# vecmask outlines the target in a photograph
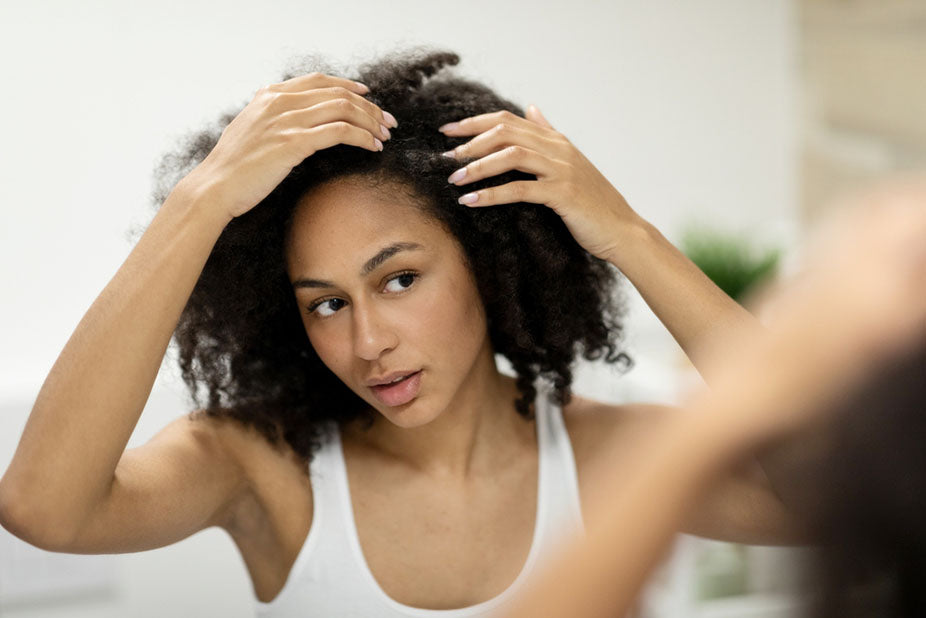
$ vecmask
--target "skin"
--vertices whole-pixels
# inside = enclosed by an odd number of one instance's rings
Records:
[[[297,208],[287,245],[287,262],[291,281],[310,280],[316,283],[294,289],[308,338],[324,363],[347,385],[378,412],[371,430],[347,429],[368,445],[425,472],[466,475],[477,445],[485,445],[487,452],[524,436],[523,423],[512,415],[513,382],[498,372],[488,337],[486,318],[476,285],[459,243],[417,205],[410,202],[399,186],[388,192],[371,188],[364,177],[353,177],[324,185],[304,197]],[[388,407],[373,394],[366,381],[400,370],[406,372],[421,370],[421,391],[410,403]],[[384,248],[405,243],[409,248],[401,249],[364,274],[362,265]]]
[[[926,303],[922,291],[926,285],[926,183],[901,180],[864,197],[867,206],[831,228],[827,242],[818,242],[808,269],[773,297],[775,317],[769,331],[748,347],[730,344],[714,358],[715,389],[697,394],[687,405],[687,414],[678,416],[650,435],[632,462],[634,471],[630,483],[605,472],[595,482],[608,499],[589,513],[588,537],[577,540],[533,579],[515,607],[505,615],[511,618],[543,615],[548,617],[625,615],[677,529],[706,487],[751,450],[767,447],[797,435],[827,436],[837,418],[832,418],[832,403],[844,397],[848,388],[869,378],[883,363],[926,346]],[[853,272],[850,284],[843,273]]]
[[[514,412],[515,382],[498,372],[488,338],[485,313],[472,275],[457,241],[399,190],[371,189],[361,176],[326,184],[303,198],[293,220],[287,256],[291,281],[306,279],[326,282],[325,287],[298,287],[294,290],[311,343],[325,364],[378,412],[370,429],[357,425],[344,427],[342,437],[357,525],[366,560],[380,585],[389,596],[403,603],[423,607],[451,607],[471,604],[500,593],[515,578],[529,550],[536,499],[536,448],[533,425]],[[421,368],[420,394],[408,404],[391,407],[379,401],[365,384],[368,377]],[[418,247],[399,251],[364,275],[361,267],[382,249],[398,243],[414,244]],[[432,568],[446,563],[445,555],[455,555],[453,568]]]
[[[731,299],[627,203],[623,196],[567,138],[552,127],[536,106],[530,105],[524,119],[507,111],[487,113],[444,125],[439,129],[449,136],[473,138],[444,155],[460,159],[475,159],[452,174],[447,180],[461,186],[511,170],[517,170],[537,175],[537,180],[516,181],[462,195],[460,203],[472,207],[503,205],[522,201],[545,205],[561,217],[577,241],[590,253],[615,265],[632,283],[702,374],[710,381],[709,364],[700,361],[710,355],[710,348],[719,340],[730,337],[746,342],[758,336],[761,328],[751,314]]]
[[[0,482],[0,523],[20,537],[44,549],[85,553],[139,551],[169,545],[212,525],[226,530],[239,548],[260,600],[270,600],[279,592],[312,523],[312,490],[303,464],[284,446],[271,446],[257,432],[199,415],[180,417],[139,448],[126,449],[182,310],[223,227],[263,199],[295,165],[319,150],[341,143],[379,152],[396,121],[361,96],[368,88],[341,78],[311,74],[264,87],[227,127],[213,151],[174,189],[133,251],[81,321],[43,385],[13,459]],[[423,368],[421,398],[402,411],[382,408],[368,433],[345,427],[345,454],[355,515],[365,557],[384,590],[397,601],[422,607],[456,607],[481,602],[505,589],[519,571],[529,548],[536,502],[536,443],[532,428],[510,408],[516,392],[511,380],[497,374],[485,341],[484,316],[474,300],[473,273],[465,272],[454,240],[433,223],[416,217],[416,206],[387,195],[358,194],[358,186],[334,185],[306,198],[304,217],[292,242],[291,276],[328,279],[333,285],[323,292],[347,301],[342,313],[319,323],[304,315],[307,334],[328,365],[363,397],[366,377],[400,368]],[[584,157],[532,109],[528,120],[503,112],[460,123],[456,130],[475,136],[458,154],[492,159],[502,167],[534,168],[540,176],[509,195],[555,208],[583,246],[624,271],[699,368],[710,378],[701,349],[720,332],[747,335],[754,324],[748,314],[724,295],[633,209]],[[681,527],[682,531],[745,542],[792,542],[797,537],[782,506],[754,467],[742,467],[706,487]],[[594,470],[602,468],[629,474],[628,464],[610,459],[651,433],[671,411],[657,406],[613,406],[576,398],[563,411],[577,461],[582,508],[594,512]],[[422,250],[395,255],[370,277],[358,277],[362,265],[388,241],[405,240],[411,227]],[[382,276],[397,272],[398,260],[431,275],[394,296],[383,293]],[[335,210],[377,204],[383,217],[366,208],[359,216],[334,218]],[[444,567],[448,552],[459,557],[452,570]],[[505,198],[500,189],[486,193],[488,201]],[[297,288],[299,304],[314,300]],[[435,263],[409,262],[427,254]]]
[[[326,366],[378,412],[371,430],[349,425],[342,432],[353,506],[364,556],[382,589],[395,600],[416,607],[447,608],[476,604],[503,592],[517,576],[529,550],[536,499],[536,440],[533,426],[513,411],[514,383],[496,369],[474,278],[455,239],[407,198],[407,187],[374,190],[358,176],[329,183],[304,196],[299,205],[286,247],[290,281],[311,280],[325,284],[294,287],[307,335]],[[751,317],[718,289],[628,206],[618,191],[562,136],[554,132],[532,107],[529,121],[503,112],[464,121],[444,132],[477,136],[453,154],[474,158],[462,183],[515,168],[539,174],[538,181],[483,191],[475,207],[523,198],[555,208],[583,246],[632,275],[648,271],[638,287],[686,350],[697,350],[713,329],[754,328]],[[788,542],[800,536],[753,461],[745,463],[714,481],[679,529],[742,542]],[[671,413],[670,408],[642,405],[618,407],[577,397],[563,410],[578,465],[583,509],[598,510],[589,482],[603,468],[628,469],[618,452],[629,453]],[[420,397],[403,406],[387,407],[370,392],[365,380],[394,371],[423,369]],[[381,249],[400,242],[419,246],[398,252],[364,275],[361,267]],[[452,570],[439,568],[448,552],[458,558]],[[304,535],[296,535],[288,556],[296,553]],[[675,312],[680,298],[690,306],[684,314]],[[523,145],[547,149],[543,156]],[[659,288],[674,283],[672,295]]]
[[[498,372],[487,337],[485,316],[473,276],[457,241],[408,197],[408,187],[374,188],[361,175],[327,183],[303,197],[297,209],[287,242],[288,269],[307,335],[325,365],[378,412],[371,430],[349,425],[342,432],[357,525],[366,560],[382,588],[395,600],[418,607],[458,607],[478,603],[502,592],[517,575],[529,549],[536,494],[536,444],[533,424],[515,413],[512,403],[516,393],[512,380]],[[583,483],[607,453],[622,452],[645,435],[659,415],[656,408],[607,405],[578,398],[564,410]],[[390,408],[377,399],[366,386],[368,377],[423,368],[421,394],[408,404]],[[731,493],[757,498],[744,479],[731,477],[687,526],[726,525],[732,533],[734,520],[723,509]],[[366,273],[363,266],[385,247],[405,246]],[[452,571],[431,568],[448,552],[460,558]],[[592,493],[585,489],[582,502],[589,508]],[[624,469],[611,454],[608,465]]]
[[[208,156],[175,186],[135,247],[81,319],[42,385],[13,457],[0,480],[0,524],[19,538],[46,550],[85,553],[141,551],[174,543],[206,527],[227,524],[246,547],[289,537],[251,526],[253,508],[236,520],[238,505],[256,501],[250,485],[255,479],[238,458],[232,431],[197,418],[179,417],[140,448],[125,448],[142,412],[183,309],[221,232],[230,220],[258,204],[296,164],[319,150],[341,143],[379,152],[396,120],[363,97],[370,89],[348,79],[312,73],[260,88],[246,107],[231,121]],[[277,475],[265,480],[260,470],[254,473],[271,486],[288,476],[277,467]],[[300,505],[290,503],[291,513],[298,515]],[[291,514],[287,530],[293,529]]]

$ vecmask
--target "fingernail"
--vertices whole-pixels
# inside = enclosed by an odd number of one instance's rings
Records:
[[[398,123],[395,117],[389,112],[383,111],[383,115],[386,120],[388,124],[394,128],[398,126]]]
[[[456,158],[455,151],[451,150],[452,151],[448,151],[441,153],[441,156],[449,158]]]
[[[381,151],[383,150],[383,143],[378,139],[374,138],[374,141],[376,145],[378,150]]]
[[[380,124],[380,128],[382,136],[386,139],[390,139],[391,138],[391,134],[388,130],[385,125]]]
[[[357,86],[363,89],[367,92],[369,92],[369,87],[364,84],[360,82],[355,82],[357,81],[353,82],[358,85]]]
[[[466,176],[467,170],[465,167],[457,170],[449,176],[448,181],[449,183],[454,184],[458,182]]]
[[[475,203],[478,199],[478,192],[471,192],[473,193],[468,193],[462,196],[458,199],[458,203],[463,204],[470,204]]]
[[[443,132],[456,130],[459,126],[459,122],[452,122],[443,125],[437,129],[442,132]]]

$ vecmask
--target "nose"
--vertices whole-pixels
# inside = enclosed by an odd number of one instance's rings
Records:
[[[377,360],[383,353],[396,347],[398,338],[386,319],[375,311],[375,307],[367,306],[360,306],[355,303],[353,307],[353,343],[355,354],[362,359],[372,361]]]

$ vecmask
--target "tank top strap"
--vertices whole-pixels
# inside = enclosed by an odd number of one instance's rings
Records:
[[[340,429],[332,423],[323,446],[317,452],[310,465],[310,474],[313,496],[313,523],[317,519],[319,529],[324,531],[324,544],[328,554],[334,553],[346,557],[353,548],[353,537],[350,533],[353,528],[353,515],[346,469],[343,452]]]
[[[328,427],[321,445],[314,454],[309,466],[313,503],[313,528],[315,528],[315,522],[319,522],[318,527],[329,526],[338,520],[337,511],[340,478],[338,462],[339,452],[339,435],[337,426],[332,423]]]
[[[550,541],[557,542],[574,534],[584,534],[585,530],[581,507],[576,464],[570,439],[563,419],[561,406],[550,399],[552,388],[546,383],[540,383],[535,405],[541,475],[541,509],[546,515],[545,532],[553,537]]]
[[[383,618],[485,618],[496,615],[512,601],[543,556],[551,554],[557,546],[584,531],[573,452],[559,406],[549,400],[549,391],[539,388],[535,406],[538,447],[538,493],[534,536],[529,554],[520,574],[508,589],[494,598],[472,606],[451,610],[434,610],[405,606],[388,597],[375,580],[363,556],[356,530],[340,433],[334,425],[309,465],[313,497],[313,520],[304,544],[280,593],[269,603],[256,602],[256,615],[262,618],[294,618],[304,616],[377,616]]]
[[[350,605],[333,592],[339,589],[356,590],[360,585],[349,551],[350,543],[343,523],[348,514],[344,512],[342,493],[347,490],[342,474],[341,450],[338,428],[332,423],[325,434],[322,444],[315,452],[308,466],[312,491],[313,512],[310,528],[283,587],[273,600],[265,603],[255,599],[255,614],[260,618],[295,618],[299,616],[359,616],[363,614],[351,612]]]

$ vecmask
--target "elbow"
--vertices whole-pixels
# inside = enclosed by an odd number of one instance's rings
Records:
[[[11,490],[0,482],[0,525],[10,533],[23,541],[43,550],[57,552],[68,552],[74,536],[69,527],[61,522],[61,513],[55,512],[57,509],[43,508],[29,503],[25,494]]]

